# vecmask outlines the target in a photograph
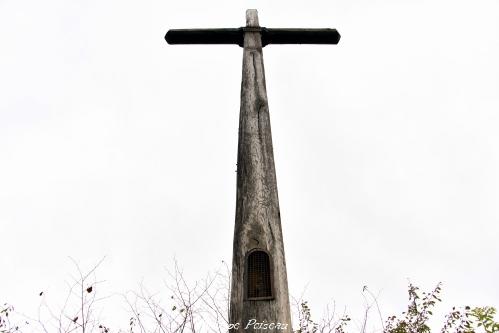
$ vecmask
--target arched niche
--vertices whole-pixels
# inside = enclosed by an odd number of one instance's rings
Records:
[[[246,267],[245,282],[245,295],[247,300],[264,300],[273,299],[273,280],[272,263],[271,258],[267,251],[260,249],[252,249],[246,256],[246,262],[245,269]]]

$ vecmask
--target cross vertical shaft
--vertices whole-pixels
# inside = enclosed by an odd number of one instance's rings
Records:
[[[244,34],[243,68],[242,77],[237,166],[237,190],[233,253],[232,282],[230,300],[230,323],[240,323],[239,328],[233,328],[229,332],[260,332],[257,325],[249,325],[255,321],[259,323],[287,325],[279,332],[291,332],[291,324],[287,277],[276,180],[270,122],[264,71],[261,34],[256,10],[247,10],[246,15],[246,26]],[[248,266],[248,256],[253,250],[268,254],[269,262],[271,292],[267,294],[249,294],[248,288],[260,288],[266,281],[252,280],[251,270]]]

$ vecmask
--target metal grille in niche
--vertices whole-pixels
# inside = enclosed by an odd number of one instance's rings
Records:
[[[272,297],[271,285],[271,281],[270,262],[269,257],[267,253],[263,251],[254,251],[248,255],[247,270],[247,292],[248,298]]]

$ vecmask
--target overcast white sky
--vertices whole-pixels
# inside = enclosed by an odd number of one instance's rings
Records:
[[[442,311],[457,305],[499,305],[499,1],[432,0],[236,1],[0,0],[0,300],[29,311],[38,304],[38,291],[65,292],[64,282],[74,270],[68,256],[75,258],[85,268],[108,256],[97,273],[111,293],[134,289],[143,277],[152,287],[160,281],[175,255],[191,280],[219,266],[221,260],[231,261],[235,209],[237,133],[242,56],[239,46],[168,46],[163,38],[169,28],[238,27],[244,25],[246,8],[258,8],[262,27],[336,27],[343,37],[337,46],[267,46],[264,54],[290,294],[299,295],[304,287],[316,313],[330,298],[357,317],[363,305],[362,286],[379,293],[384,316],[405,308],[407,279],[427,290],[444,281]]]

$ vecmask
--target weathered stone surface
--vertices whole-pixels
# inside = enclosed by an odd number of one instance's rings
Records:
[[[238,150],[237,187],[236,212],[233,251],[232,285],[230,304],[230,324],[241,323],[238,329],[233,328],[229,332],[292,332],[291,324],[287,277],[276,180],[271,132],[264,71],[261,36],[259,32],[245,31],[244,46]],[[263,249],[270,254],[273,283],[273,299],[261,300],[247,300],[245,294],[245,255],[254,248]],[[259,323],[287,324],[287,328],[277,330],[258,328],[254,325],[246,327],[252,318]],[[259,27],[256,10],[247,10],[247,27]]]

